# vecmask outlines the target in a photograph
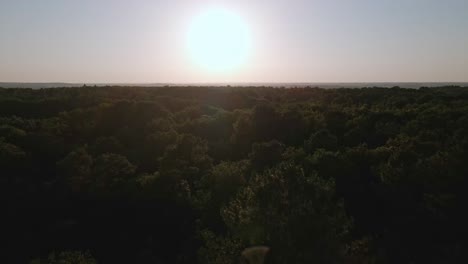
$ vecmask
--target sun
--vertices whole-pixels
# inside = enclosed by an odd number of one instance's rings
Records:
[[[209,72],[230,72],[242,66],[246,61],[249,55],[251,44],[250,33],[247,24],[236,14],[224,9],[210,9],[195,17],[189,29],[188,36],[188,48],[192,61],[198,66]]]

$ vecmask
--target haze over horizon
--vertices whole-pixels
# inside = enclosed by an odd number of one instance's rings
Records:
[[[468,2],[461,0],[438,1],[434,0],[406,1],[402,0],[304,1],[148,1],[96,1],[86,0],[75,2],[52,0],[37,1],[19,0],[2,0],[0,4],[0,82],[128,83],[240,83],[265,82],[269,83],[380,82],[468,82],[468,15]]]

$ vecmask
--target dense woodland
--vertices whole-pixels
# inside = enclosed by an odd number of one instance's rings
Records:
[[[118,263],[245,263],[240,253],[247,247],[262,245],[270,247],[265,263],[468,263],[468,88],[454,87],[412,89],[390,88],[337,89],[244,87],[170,87],[148,88],[124,87],[84,87],[48,89],[0,89],[0,221],[1,263],[63,264]]]

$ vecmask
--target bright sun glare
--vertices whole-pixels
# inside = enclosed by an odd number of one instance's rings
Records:
[[[248,27],[240,17],[233,13],[223,9],[210,9],[196,17],[192,22],[188,35],[188,46],[192,59],[197,65],[210,72],[229,72],[239,67],[246,62],[249,52],[251,43]]]

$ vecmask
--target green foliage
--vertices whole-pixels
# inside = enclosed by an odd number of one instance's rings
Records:
[[[94,186],[102,191],[122,187],[129,181],[136,171],[136,167],[129,162],[126,157],[116,154],[110,153],[106,153],[108,154],[103,154],[97,157],[93,165],[93,169],[92,173],[95,181]]]
[[[326,130],[320,130],[312,135],[309,139],[305,141],[305,149],[311,153],[315,150],[321,148],[328,150],[336,150],[338,146],[337,138]]]
[[[240,258],[243,246],[240,240],[228,237],[222,237],[216,236],[213,232],[206,230],[200,232],[201,237],[205,243],[205,246],[201,248],[198,253],[199,255],[199,260],[201,263],[214,264],[236,264]]]
[[[89,252],[69,251],[64,251],[62,252],[57,252],[59,253],[54,252],[50,253],[47,259],[44,260],[38,259],[31,261],[30,264],[96,264],[98,263],[92,256]]]
[[[76,150],[71,152],[62,160],[57,163],[57,167],[64,180],[69,187],[78,192],[85,188],[89,187],[89,186],[93,180],[91,174],[92,172],[93,160],[92,156],[88,154],[86,148],[82,147]]]
[[[13,163],[19,162],[20,161],[26,157],[26,153],[19,147],[13,144],[5,142],[4,138],[0,138],[0,165],[5,166],[9,166]]]
[[[292,164],[284,163],[275,168],[254,176],[246,187],[242,189],[230,203],[222,209],[221,213],[232,235],[238,237],[248,245],[269,245],[274,253],[273,258],[274,263],[284,263],[288,262],[297,263],[335,263],[340,261],[342,240],[348,231],[350,223],[345,214],[342,203],[338,202],[334,194],[334,185],[332,181],[322,179],[314,175],[305,175],[302,169]]]
[[[50,89],[0,89],[0,201],[3,211],[1,227],[6,263],[27,263],[31,256],[42,256],[55,250],[61,250],[33,263],[143,263],[247,263],[252,248],[266,254],[266,263],[468,263],[466,204],[468,200],[468,89],[459,87],[413,89],[391,88],[338,89],[243,87],[83,87]],[[86,252],[72,251],[81,248],[90,248],[97,259]],[[254,258],[264,256],[253,253]]]
[[[272,166],[279,163],[282,158],[282,154],[285,148],[283,144],[275,140],[275,141],[266,142],[262,143],[254,143],[252,146],[252,151],[249,155],[250,160],[252,161],[252,165],[257,168],[261,169]]]
[[[215,202],[217,204],[223,204],[229,201],[229,199],[235,195],[239,188],[245,185],[249,177],[249,163],[246,161],[241,161],[237,162],[223,162],[213,167],[211,172],[206,179],[206,183],[210,188],[213,198],[211,202]]]

